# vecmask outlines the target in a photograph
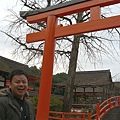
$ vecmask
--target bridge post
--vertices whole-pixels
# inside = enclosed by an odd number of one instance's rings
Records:
[[[96,120],[100,120],[100,104],[98,102],[96,105],[96,112],[97,116],[96,114]]]
[[[88,120],[92,120],[91,117],[91,113],[88,113]]]
[[[120,97],[118,97],[118,106],[120,106]]]
[[[60,120],[64,120],[65,116],[64,111],[62,114],[62,119]]]

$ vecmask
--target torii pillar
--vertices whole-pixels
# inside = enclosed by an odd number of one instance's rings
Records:
[[[55,42],[55,38],[67,36],[77,34],[91,32],[95,31],[108,29],[113,28],[120,27],[120,15],[112,17],[101,19],[100,16],[100,8],[106,6],[115,4],[120,3],[120,0],[83,0],[85,1],[81,3],[82,0],[75,0],[79,2],[76,4],[72,4],[61,8],[53,9],[43,12],[42,13],[38,11],[37,14],[32,14],[23,17],[27,17],[27,21],[30,23],[35,23],[43,21],[47,21],[47,25],[46,29],[40,32],[38,32],[29,34],[28,33],[26,38],[28,43],[32,42],[36,42],[41,40],[45,40],[44,54],[43,59],[42,70],[40,84],[39,94],[38,99],[37,116],[37,120],[48,120],[49,116],[50,99],[51,93],[52,81],[54,57]],[[57,28],[57,18],[60,17],[67,15],[73,14],[75,13],[87,11],[88,10],[90,10],[90,21],[77,24],[68,26],[60,27],[59,25]]]

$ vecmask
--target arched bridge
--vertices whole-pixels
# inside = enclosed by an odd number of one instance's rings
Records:
[[[114,120],[118,120],[120,117],[119,113],[118,113],[120,109],[120,96],[116,96],[112,97],[106,100],[102,103],[101,104],[97,103],[96,106],[96,113],[92,115],[91,113],[85,114],[87,113],[82,113],[66,112],[58,112],[50,111],[49,114],[49,119],[52,120],[110,120],[110,119]]]

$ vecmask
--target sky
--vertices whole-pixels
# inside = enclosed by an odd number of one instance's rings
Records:
[[[103,57],[103,62],[99,64],[98,65],[96,68],[92,65],[88,63],[87,65],[84,61],[83,59],[82,64],[84,68],[84,70],[88,71],[93,70],[103,70],[110,69],[112,76],[113,77],[119,74],[120,72],[120,57],[117,58],[117,56],[116,56],[116,60],[113,59],[111,60],[105,57],[104,59]],[[7,23],[4,20],[7,14],[6,9],[9,9],[13,8],[17,13],[17,10],[19,14],[20,6],[21,5],[17,5],[17,8],[16,5],[16,1],[18,0],[0,0],[0,30],[4,29],[5,28]],[[23,62],[19,59],[14,59],[14,57],[13,57],[12,53],[14,49],[15,48],[11,47],[11,43],[4,34],[0,32],[0,56],[6,57],[6,58],[20,62]],[[112,8],[113,11],[114,9],[114,15],[116,15],[120,14],[120,4],[116,5],[115,4],[115,8]],[[65,72],[64,69],[65,68],[60,67],[60,70],[56,71],[60,73],[61,72]],[[115,46],[117,47],[119,54],[120,52],[120,47],[119,45]],[[116,78],[119,79],[119,78],[120,77]]]
[[[7,23],[8,22],[4,21],[5,17],[8,15],[7,10],[8,9],[10,9],[16,5],[16,0],[9,0],[11,1],[7,0],[1,0],[0,3],[0,30],[4,30],[5,26],[6,28]],[[0,56],[7,57],[8,58],[12,58],[12,51],[14,50],[11,46],[11,44],[9,40],[7,39],[7,35],[6,37],[1,31],[0,33]]]

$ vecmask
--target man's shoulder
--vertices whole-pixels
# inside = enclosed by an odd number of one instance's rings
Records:
[[[3,99],[7,97],[8,96],[7,92],[6,94],[7,88],[2,88],[4,89],[0,89],[0,99]]]
[[[0,90],[0,94],[6,93],[6,90],[7,92],[8,88],[3,88],[1,89]]]
[[[9,100],[7,96],[1,95],[0,96],[0,107],[2,105],[6,105],[7,104]]]

